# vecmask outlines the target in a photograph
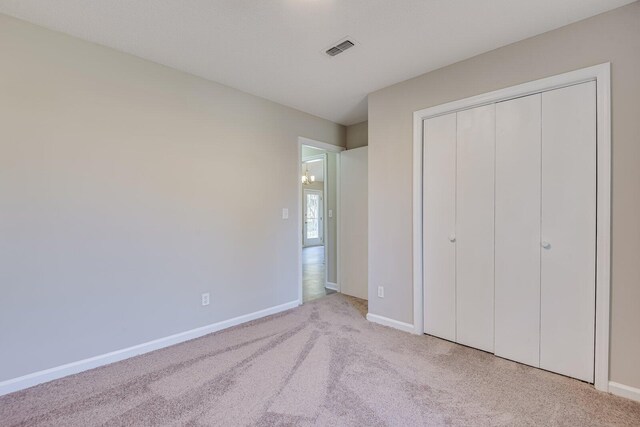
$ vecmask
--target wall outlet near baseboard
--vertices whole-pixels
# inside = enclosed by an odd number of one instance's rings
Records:
[[[382,286],[378,286],[378,292],[377,290],[378,297],[383,298],[384,298],[384,287]]]
[[[210,304],[210,293],[203,293],[201,296],[201,302],[202,306],[206,306]]]

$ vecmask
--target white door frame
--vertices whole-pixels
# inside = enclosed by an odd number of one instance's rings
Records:
[[[594,383],[596,390],[609,391],[609,364],[610,284],[611,242],[611,138],[610,63],[601,64],[542,79],[416,111],[413,115],[413,269],[414,333],[424,334],[423,315],[423,233],[422,227],[423,211],[423,191],[422,186],[423,164],[423,120],[433,117],[475,107],[595,80],[597,89],[597,186],[596,291],[595,368]]]
[[[302,147],[303,145],[324,150],[328,152],[339,153],[345,150],[345,148],[304,137],[298,137],[296,167],[298,188],[297,195],[297,220],[298,246],[297,250],[298,254],[298,304],[303,305],[303,286],[302,263],[303,236],[302,223],[303,210],[302,205],[302,185],[300,171],[300,167],[302,160]],[[340,212],[340,157],[338,154],[336,166],[336,210],[333,214],[336,222],[336,271],[337,291],[340,291],[340,234],[339,230]],[[326,249],[330,240],[326,231],[328,228],[326,223],[327,219],[327,207],[328,205],[326,196],[328,164],[326,155],[323,155],[325,159],[324,164],[324,215],[325,222],[324,226],[325,234],[324,242],[325,250],[325,261],[326,259]],[[327,284],[328,268],[325,268],[325,285]]]

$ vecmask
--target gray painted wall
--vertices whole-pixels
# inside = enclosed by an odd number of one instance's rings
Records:
[[[345,128],[334,123],[159,65],[0,15],[0,245],[0,381],[64,364],[296,300],[298,235],[295,216],[281,220],[282,207],[296,211],[299,167],[298,136],[345,146]],[[211,306],[200,305],[200,293],[211,292]]]
[[[612,65],[613,184],[612,299],[610,380],[635,387],[640,386],[640,223],[640,4],[636,3],[469,59],[378,91],[369,96],[369,312],[408,323],[413,322],[412,269],[412,117],[413,111],[506,87],[609,61]],[[376,288],[385,285],[385,299],[376,297]]]
[[[352,149],[362,147],[368,145],[368,122],[367,121],[352,125],[346,127],[346,149]]]

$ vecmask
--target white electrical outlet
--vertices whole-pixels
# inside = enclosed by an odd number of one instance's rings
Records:
[[[210,304],[210,294],[208,293],[203,293],[201,296],[201,298],[202,306],[206,306]]]
[[[288,219],[289,215],[289,211],[288,208],[283,208],[282,211],[282,219]]]
[[[379,286],[378,289],[378,297],[383,298],[384,298],[384,288],[383,286]]]

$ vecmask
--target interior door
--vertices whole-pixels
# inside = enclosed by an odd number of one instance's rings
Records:
[[[340,153],[340,219],[339,223],[340,233],[340,292],[363,299],[368,299],[368,164],[368,146],[346,150]]]
[[[540,269],[541,135],[541,94],[534,94],[496,104],[496,162],[495,203],[495,354],[499,356],[537,367],[539,363],[540,316]]]
[[[494,181],[495,139],[495,103],[463,111],[457,113],[456,221],[456,328],[457,342],[487,351],[493,352],[494,344]]]
[[[456,200],[456,113],[424,120],[423,161],[424,168],[423,183],[423,239],[424,327],[426,333],[452,341],[456,341],[456,255],[455,232]]]
[[[594,367],[594,349],[596,226],[596,82],[589,82],[542,93],[542,221],[540,367],[593,383]]]
[[[303,189],[303,213],[304,217],[303,226],[303,246],[312,246],[323,245],[323,192],[319,190]]]

